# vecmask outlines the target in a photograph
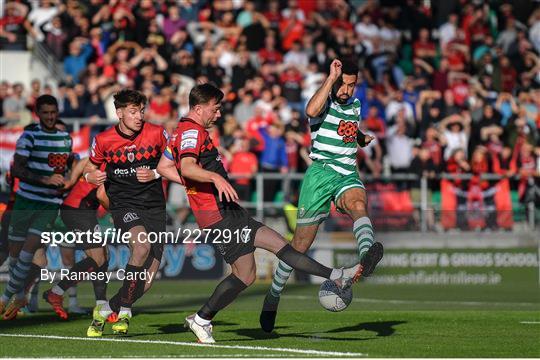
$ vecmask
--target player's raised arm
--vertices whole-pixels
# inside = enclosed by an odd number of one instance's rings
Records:
[[[330,66],[330,74],[326,79],[323,84],[316,92],[309,101],[306,107],[306,115],[309,117],[316,117],[320,115],[325,108],[326,103],[328,99],[328,96],[334,84],[340,77],[342,73],[342,64],[340,60],[334,59]]]
[[[182,177],[188,178],[195,181],[206,183],[213,183],[218,191],[219,195],[219,200],[222,201],[224,196],[229,202],[239,200],[237,193],[230,183],[217,173],[205,170],[198,165],[195,158],[191,157],[185,157],[181,159],[181,169]]]

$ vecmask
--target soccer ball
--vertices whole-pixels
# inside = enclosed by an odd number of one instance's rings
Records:
[[[319,301],[322,306],[327,310],[334,312],[342,311],[348,307],[352,300],[352,288],[350,287],[344,290],[340,290],[333,280],[325,280],[321,285],[319,292]]]

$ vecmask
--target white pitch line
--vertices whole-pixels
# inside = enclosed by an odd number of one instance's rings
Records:
[[[519,323],[524,324],[540,324],[540,321],[522,321]]]
[[[465,305],[478,306],[487,305],[502,306],[506,305],[527,306],[531,306],[538,305],[538,303],[520,302],[491,302],[469,301],[451,301],[443,300],[439,301],[435,300],[406,300],[384,299],[358,298],[353,298],[352,302],[379,303],[402,304],[444,304]],[[303,295],[282,295],[281,297],[285,299],[289,298],[290,299],[304,300],[313,299],[314,297],[307,296]]]
[[[157,344],[162,345],[170,345],[194,347],[205,347],[212,348],[233,349],[282,352],[312,355],[337,356],[354,357],[367,356],[367,354],[360,353],[342,352],[322,351],[316,350],[307,350],[288,348],[277,348],[258,346],[227,345],[194,343],[188,342],[182,342],[155,340],[142,340],[126,339],[104,338],[98,338],[76,337],[30,334],[10,334],[0,333],[0,337],[38,338],[47,339],[67,340],[88,341],[116,342],[125,343]]]
[[[387,299],[359,298],[353,298],[351,301],[359,303],[378,303],[401,304],[447,304],[460,305],[481,306],[485,305],[502,306],[510,305],[521,306],[535,306],[539,305],[538,303],[528,302],[496,302],[466,301],[434,300],[409,300]],[[160,294],[146,294],[144,298],[178,298],[187,299],[200,297],[200,295],[178,294],[158,295]],[[312,296],[302,295],[281,295],[281,299],[302,300],[311,300],[316,299],[316,295]],[[88,295],[78,295],[78,298],[83,299],[87,298],[90,299],[95,299],[94,295]]]

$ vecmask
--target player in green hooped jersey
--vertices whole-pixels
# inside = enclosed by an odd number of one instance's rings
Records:
[[[16,196],[8,231],[9,249],[9,280],[0,299],[0,312],[5,320],[12,319],[17,315],[17,311],[26,304],[24,289],[25,282],[31,271],[32,260],[37,250],[42,247],[41,240],[41,232],[50,231],[57,216],[59,207],[63,200],[63,189],[66,184],[64,177],[68,169],[74,161],[72,150],[72,140],[68,132],[56,129],[58,117],[58,104],[56,99],[49,95],[42,95],[36,99],[36,112],[40,120],[39,124],[27,127],[17,142],[13,168],[13,175],[21,180]]]
[[[352,97],[357,82],[358,66],[351,62],[336,60],[331,63],[329,76],[309,101],[306,108],[306,114],[309,118],[312,142],[310,157],[313,161],[305,174],[301,188],[297,217],[297,225],[292,242],[292,247],[301,252],[307,252],[314,240],[319,226],[329,215],[332,201],[338,210],[349,215],[354,222],[353,233],[356,239],[359,258],[363,269],[362,276],[369,276],[383,256],[382,244],[374,241],[374,231],[367,213],[367,197],[364,185],[360,180],[356,168],[356,155],[358,146],[366,146],[373,138],[364,134],[359,130],[360,112],[360,101]],[[292,271],[291,267],[280,261],[273,278],[272,285],[265,299],[259,322],[263,330],[268,332],[273,331],[280,295]]]

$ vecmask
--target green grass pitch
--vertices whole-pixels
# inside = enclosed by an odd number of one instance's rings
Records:
[[[317,285],[288,285],[283,296],[275,333],[267,334],[259,329],[258,317],[261,304],[269,284],[256,284],[241,295],[234,304],[218,314],[214,322],[214,335],[218,344],[199,346],[195,341],[194,335],[183,328],[183,318],[194,312],[212,292],[218,281],[157,281],[153,288],[136,305],[128,337],[114,336],[108,324],[104,336],[97,340],[86,340],[85,335],[90,316],[77,316],[61,322],[42,301],[39,313],[23,317],[13,321],[0,321],[0,357],[349,357],[540,357],[540,293],[538,285],[529,283],[492,286],[468,286],[378,285],[362,283],[355,285],[353,303],[342,313],[332,313],[324,310],[317,302]],[[79,289],[79,300],[81,305],[90,307],[93,302],[90,284],[82,284]],[[110,295],[118,288],[119,283],[112,283],[109,288]],[[40,293],[48,286],[42,283]]]

